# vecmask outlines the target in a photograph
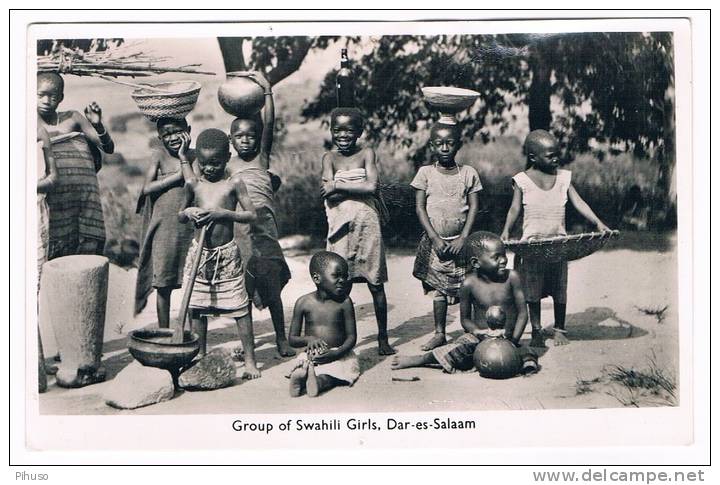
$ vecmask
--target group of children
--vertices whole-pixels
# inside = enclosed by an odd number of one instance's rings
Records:
[[[206,352],[207,316],[220,315],[236,318],[247,378],[260,377],[254,351],[251,306],[270,309],[279,355],[295,358],[290,375],[290,396],[316,395],[337,385],[352,385],[361,373],[353,348],[358,337],[351,293],[353,282],[367,283],[373,301],[378,330],[378,351],[383,356],[397,353],[388,343],[387,302],[384,285],[388,280],[382,231],[388,212],[378,194],[378,171],[374,149],[358,145],[365,124],[359,109],[338,107],[331,114],[330,131],[334,148],[323,156],[320,194],[324,199],[328,223],[327,250],[316,253],[310,261],[310,274],[317,290],[300,297],[295,304],[290,329],[286,338],[281,293],[291,276],[279,245],[274,196],[280,181],[269,169],[274,126],[274,106],[271,86],[261,73],[247,72],[264,89],[266,101],[261,114],[234,119],[229,134],[217,129],[204,130],[191,146],[190,127],[185,120],[160,119],[155,126],[163,148],[152,155],[138,207],[146,216],[136,296],[136,312],[144,306],[151,286],[157,290],[158,324],[169,327],[171,291],[187,284],[190,265],[200,251],[200,264],[189,306],[193,329],[200,336],[201,356]],[[540,314],[540,299],[550,294],[555,302],[555,344],[566,343],[564,327],[568,263],[547,264],[533,260],[520,261],[510,271],[503,243],[523,209],[523,239],[565,234],[565,207],[567,200],[601,230],[608,230],[572,187],[569,171],[559,169],[557,142],[548,131],[534,130],[526,139],[527,169],[513,177],[514,195],[502,235],[473,231],[482,187],[478,173],[469,165],[458,166],[455,159],[462,143],[458,126],[438,123],[431,128],[429,144],[434,163],[421,168],[412,182],[416,195],[416,211],[424,232],[418,247],[413,273],[433,299],[434,333],[419,356],[394,356],[391,369],[440,364],[448,372],[470,368],[474,348],[486,337],[505,337],[518,346],[529,317],[532,327],[531,346],[544,346]],[[459,302],[463,336],[448,344],[446,337],[447,306]],[[532,353],[524,351],[527,372],[539,368]],[[205,230],[203,248],[191,235]],[[305,348],[298,356],[293,348]]]

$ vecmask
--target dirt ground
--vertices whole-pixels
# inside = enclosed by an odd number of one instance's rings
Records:
[[[256,349],[263,377],[253,381],[237,379],[232,386],[216,391],[178,393],[172,400],[132,411],[114,409],[106,405],[101,397],[114,376],[133,359],[127,351],[127,333],[155,323],[154,294],[145,311],[133,320],[131,313],[135,271],[111,267],[103,360],[109,374],[106,382],[79,389],[61,389],[50,379],[48,392],[40,395],[41,414],[156,414],[386,412],[577,408],[667,405],[670,401],[650,392],[636,392],[603,378],[614,365],[637,370],[647,369],[651,358],[668,377],[677,376],[678,367],[677,266],[674,237],[648,240],[635,238],[615,242],[612,247],[570,264],[567,325],[571,345],[554,348],[552,339],[540,357],[541,371],[536,375],[497,381],[482,378],[475,372],[445,374],[436,368],[390,370],[391,357],[378,357],[375,340],[376,328],[371,297],[367,288],[356,284],[352,296],[356,306],[358,333],[357,352],[361,358],[362,376],[352,388],[337,388],[317,398],[289,398],[286,375],[292,360],[277,357],[269,312],[255,312]],[[416,354],[432,332],[432,301],[422,293],[419,282],[411,276],[413,255],[408,252],[391,252],[388,261],[390,281],[386,286],[389,305],[390,342],[403,354]],[[293,277],[283,294],[288,323],[295,298],[314,289],[307,270],[310,254],[287,258]],[[233,320],[218,318],[210,323],[209,345],[233,348],[239,344]],[[457,305],[449,310],[448,333],[452,338],[461,335]],[[44,325],[41,312],[41,328],[47,357],[56,352],[51,330]],[[542,305],[543,325],[552,326],[552,302],[547,298]],[[640,310],[667,307],[663,321]],[[419,377],[415,382],[393,382],[392,377]],[[176,309],[182,296],[178,291],[172,300]]]

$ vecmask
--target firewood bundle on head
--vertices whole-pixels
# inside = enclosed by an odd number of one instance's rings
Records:
[[[47,72],[53,72],[78,76],[141,77],[173,72],[213,75],[216,73],[194,69],[201,64],[191,64],[180,66],[166,66],[162,64],[169,59],[165,57],[155,57],[139,51],[133,52],[126,46],[101,50],[92,50],[84,51],[78,48],[69,48],[57,43],[48,54],[38,56],[37,63],[38,73]]]

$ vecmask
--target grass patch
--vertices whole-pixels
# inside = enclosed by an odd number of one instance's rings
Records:
[[[615,385],[607,393],[614,397],[624,406],[630,406],[639,407],[642,403],[676,406],[677,402],[676,390],[677,386],[676,379],[669,371],[658,364],[656,355],[654,350],[648,358],[648,367],[643,369],[630,368],[619,365],[610,366],[604,371],[609,382]]]

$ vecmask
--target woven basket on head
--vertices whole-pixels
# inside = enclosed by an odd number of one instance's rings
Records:
[[[130,94],[136,103],[139,109],[149,120],[154,122],[161,118],[182,119],[193,109],[197,101],[201,87],[200,83],[193,81],[178,81],[172,82],[155,83],[151,85],[153,89],[137,89]],[[164,92],[157,92],[160,88]]]
[[[607,241],[618,236],[620,231],[612,231],[602,233],[598,232],[527,240],[510,240],[504,242],[507,248],[523,258],[541,259],[548,262],[567,261],[576,260],[589,255],[602,248]]]

